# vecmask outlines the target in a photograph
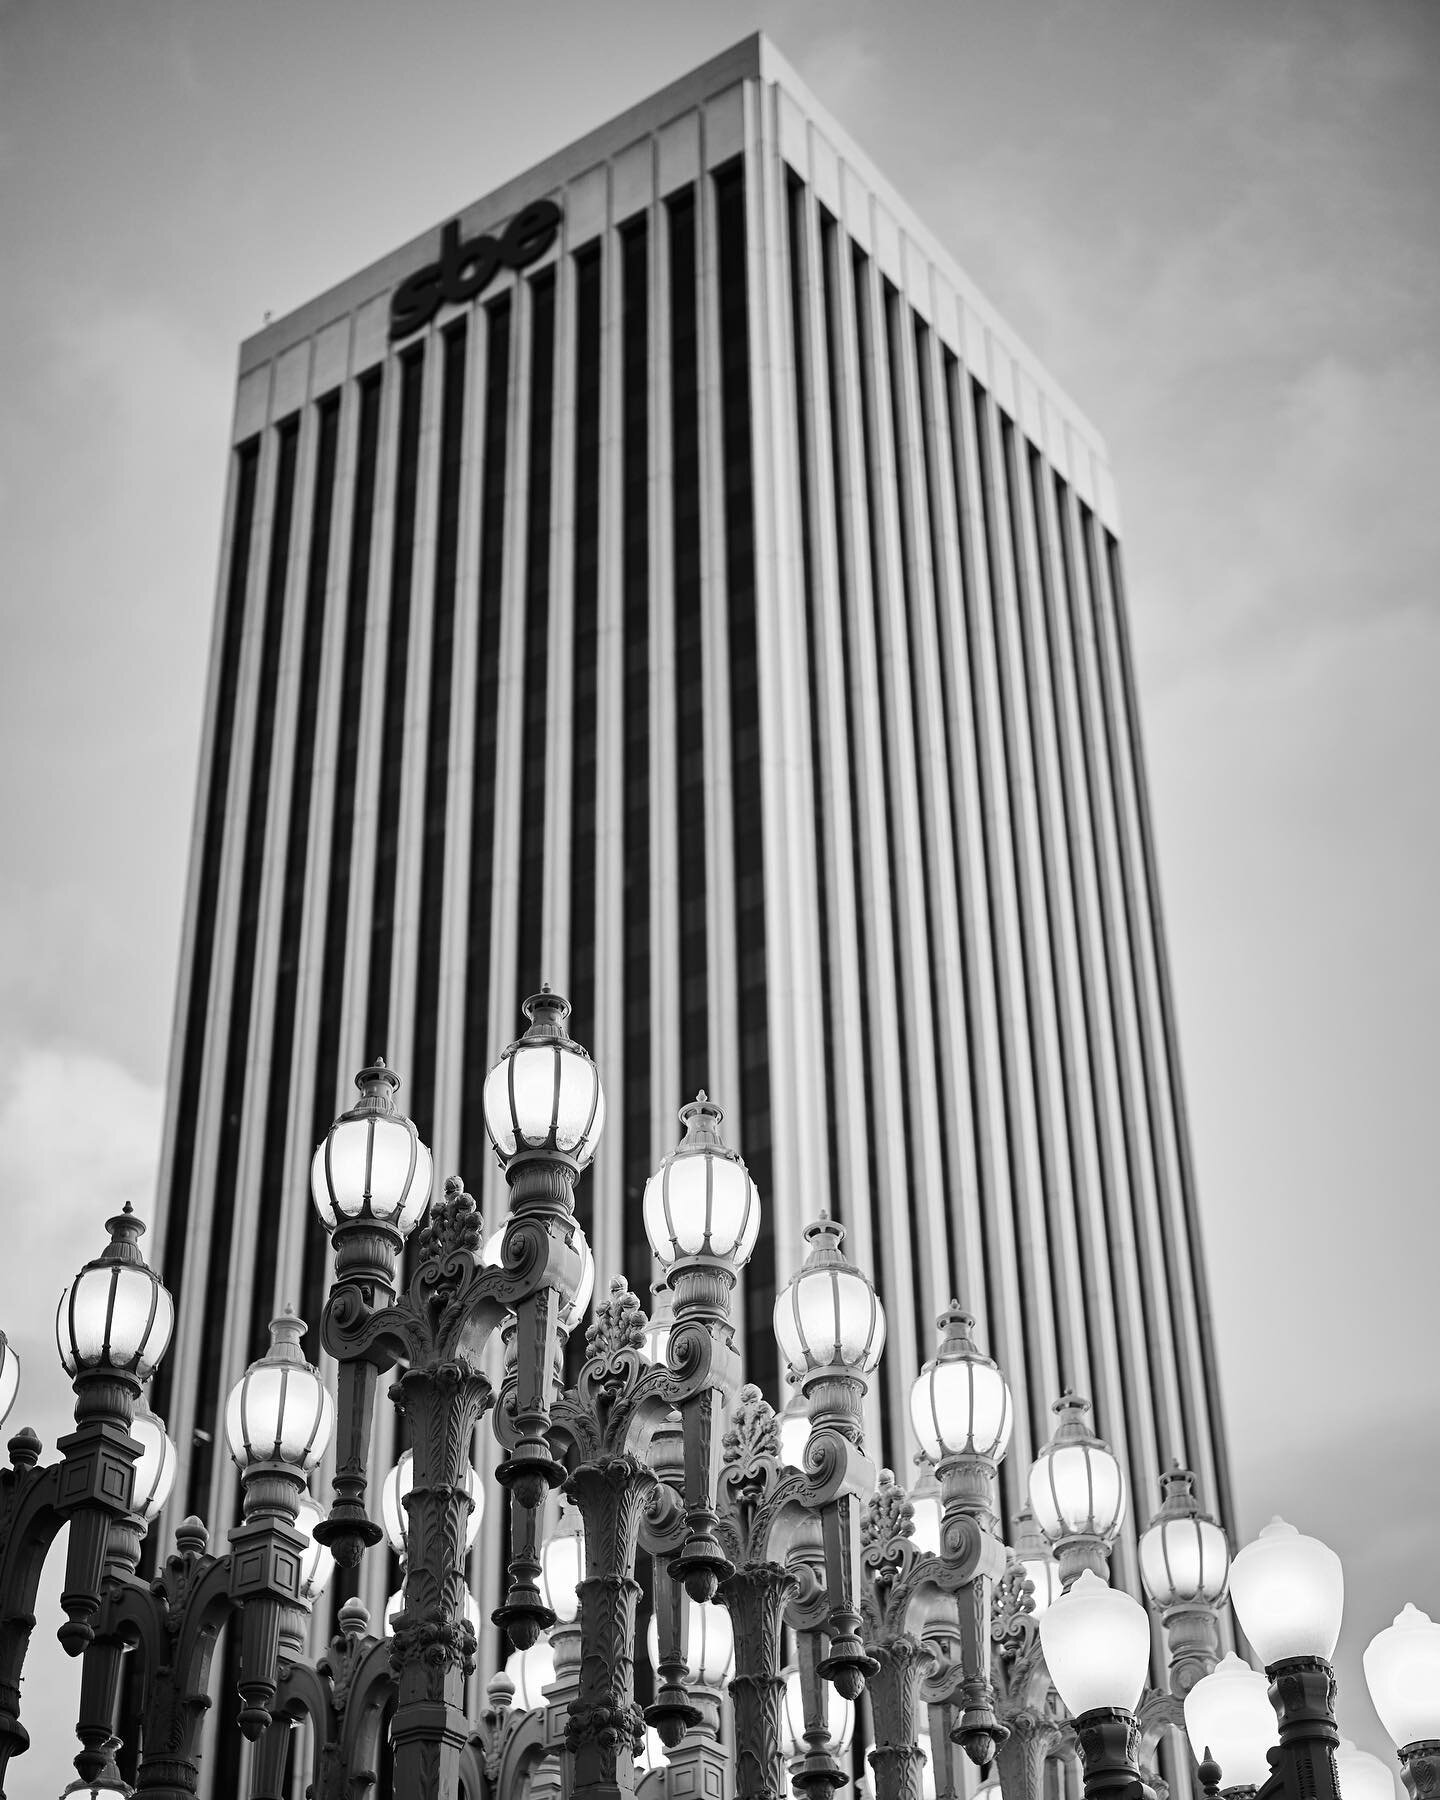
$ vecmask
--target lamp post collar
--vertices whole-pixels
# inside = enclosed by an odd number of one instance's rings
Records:
[[[723,1110],[708,1098],[705,1090],[700,1089],[695,1099],[680,1108],[678,1116],[686,1134],[669,1154],[667,1161],[680,1157],[707,1153],[719,1156],[745,1167],[737,1151],[724,1143],[720,1130],[724,1115]]]
[[[353,1107],[341,1118],[348,1119],[376,1115],[392,1117],[400,1116],[394,1097],[401,1085],[401,1077],[387,1065],[382,1057],[377,1057],[374,1063],[357,1073],[354,1079],[359,1096]]]
[[[543,984],[540,992],[527,998],[522,1004],[522,1010],[529,1022],[527,1031],[507,1049],[506,1054],[522,1045],[554,1043],[581,1049],[570,1037],[565,1023],[571,1011],[569,1003],[564,997],[553,991],[548,982]]]
[[[1195,1493],[1195,1474],[1175,1461],[1159,1478],[1161,1493],[1161,1504],[1151,1523],[1152,1525],[1175,1519],[1197,1519],[1210,1523],[1215,1522],[1200,1506]]]
[[[121,1212],[106,1221],[106,1228],[110,1234],[110,1242],[88,1267],[106,1264],[121,1263],[138,1267],[147,1267],[137,1242],[146,1230],[145,1223],[135,1214],[130,1203],[126,1202]]]
[[[803,1234],[806,1242],[811,1246],[803,1266],[805,1270],[824,1267],[832,1267],[856,1273],[861,1273],[842,1253],[840,1247],[846,1235],[844,1227],[823,1209],[815,1221],[806,1227]]]
[[[1087,1416],[1091,1411],[1091,1402],[1071,1389],[1067,1389],[1053,1405],[1052,1410],[1060,1419],[1053,1435],[1052,1443],[1099,1442],[1097,1436],[1087,1421]]]

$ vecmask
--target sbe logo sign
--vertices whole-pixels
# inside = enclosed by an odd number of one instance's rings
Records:
[[[520,270],[534,263],[552,246],[561,221],[561,211],[554,202],[542,199],[516,214],[499,238],[486,235],[462,241],[459,221],[451,221],[442,228],[440,261],[423,267],[401,284],[392,298],[389,331],[391,341],[404,337],[426,325],[443,303],[465,303],[479,295],[502,268]]]

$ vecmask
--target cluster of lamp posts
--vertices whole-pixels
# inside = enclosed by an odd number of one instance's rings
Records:
[[[33,1432],[15,1435],[0,1481],[0,1774],[27,1744],[19,1688],[41,1564],[61,1525],[70,1525],[60,1642],[84,1660],[74,1794],[182,1798],[196,1792],[211,1650],[232,1614],[240,1629],[239,1725],[252,1741],[251,1797],[279,1796],[295,1721],[314,1725],[316,1799],[370,1792],[385,1719],[403,1800],[529,1792],[610,1800],[683,1771],[675,1792],[829,1800],[865,1686],[876,1800],[957,1794],[956,1745],[983,1768],[997,1761],[1005,1800],[1039,1800],[1047,1755],[1078,1748],[1088,1795],[1140,1800],[1157,1780],[1144,1747],[1183,1716],[1207,1794],[1266,1790],[1293,1800],[1375,1800],[1393,1787],[1383,1764],[1339,1742],[1332,1665],[1344,1585],[1335,1553],[1277,1520],[1234,1558],[1178,1468],[1140,1545],[1141,1578],[1166,1633],[1170,1691],[1148,1691],[1153,1637],[1146,1609],[1106,1579],[1126,1500],[1121,1468],[1072,1394],[1031,1472],[1015,1548],[999,1539],[995,1476],[1011,1435],[1011,1394],[956,1304],[910,1398],[924,1475],[910,1496],[864,1454],[863,1399],[885,1342],[882,1306],[825,1214],[806,1231],[809,1255],[775,1302],[774,1327],[797,1399],[779,1415],[742,1378],[729,1315],[735,1283],[761,1229],[758,1193],[704,1094],[680,1112],[685,1134],[644,1190],[644,1225],[662,1274],[652,1318],[619,1279],[592,1312],[579,1381],[563,1386],[563,1350],[591,1306],[595,1268],[572,1199],[604,1126],[604,1096],[590,1056],[567,1035],[568,1004],[547,990],[525,1004],[529,1027],[486,1078],[486,1125],[510,1187],[507,1223],[490,1237],[457,1179],[432,1204],[430,1154],[394,1101],[399,1080],[380,1063],[356,1077],[360,1096],[315,1152],[311,1186],[336,1262],[321,1335],[339,1368],[339,1408],[301,1349],[303,1323],[288,1313],[228,1399],[224,1428],[243,1483],[242,1519],[217,1557],[199,1520],[185,1520],[156,1579],[138,1577],[142,1533],[168,1499],[176,1453],[142,1394],[172,1335],[173,1301],[138,1249],[142,1225],[127,1209],[61,1300],[56,1335],[76,1393],[76,1427],[47,1466]],[[1371,1694],[1419,1800],[1440,1792],[1440,1628],[1410,1605],[1364,1654]],[[510,1511],[505,1602],[492,1614],[516,1647],[477,1724],[463,1709],[480,1616],[465,1575],[483,1498],[470,1453],[476,1425],[491,1408]],[[304,1657],[305,1618],[336,1560],[352,1567],[383,1535],[405,1562],[379,1638],[358,1601],[341,1608],[340,1633],[317,1665]],[[377,1378],[389,1370],[412,1443],[382,1488],[380,1526],[365,1508]],[[124,1655],[144,1657],[145,1722],[134,1791],[118,1775],[116,1721]],[[650,1557],[655,1702],[641,1714],[633,1692],[638,1559]],[[1226,1593],[1266,1675],[1221,1648]],[[333,1437],[335,1474],[328,1517],[306,1490]],[[0,1420],[15,1400],[19,1365],[0,1334]],[[494,1332],[505,1352],[498,1390],[480,1368]]]

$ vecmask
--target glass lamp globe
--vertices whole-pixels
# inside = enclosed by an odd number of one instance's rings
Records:
[[[939,1555],[941,1548],[941,1525],[943,1508],[939,1494],[932,1487],[918,1485],[911,1493],[913,1537],[917,1550],[923,1554]]]
[[[643,1746],[636,1756],[635,1765],[637,1774],[643,1775],[657,1769],[663,1770],[668,1766],[664,1744],[658,1730],[652,1726],[646,1726]]]
[[[729,1613],[721,1603],[698,1603],[687,1595],[684,1602],[687,1622],[687,1669],[691,1678],[715,1689],[724,1689],[735,1672],[735,1642]],[[658,1618],[652,1613],[647,1632],[647,1647],[651,1667],[658,1675],[660,1660]]]
[[[513,1706],[523,1712],[534,1712],[545,1705],[544,1690],[555,1681],[555,1658],[553,1646],[542,1636],[526,1650],[512,1652],[505,1666],[505,1672],[514,1685]]]
[[[1148,1672],[1151,1646],[1149,1620],[1144,1607],[1123,1591],[1109,1587],[1092,1570],[1086,1570],[1039,1616],[1038,1627],[1044,1659],[1055,1689],[1073,1718],[1098,1708],[1118,1708],[1134,1713],[1140,1699]]]
[[[582,1519],[576,1510],[562,1501],[558,1508],[554,1529],[548,1535],[541,1553],[540,1593],[544,1602],[555,1614],[559,1623],[568,1624],[577,1618],[580,1604],[578,1589],[586,1574],[584,1528]]]
[[[1233,1652],[1223,1657],[1214,1670],[1197,1682],[1184,1699],[1185,1728],[1198,1763],[1208,1752],[1220,1766],[1223,1788],[1263,1786],[1270,1773],[1266,1752],[1278,1740],[1278,1727],[1267,1680]]]
[[[1224,1531],[1200,1509],[1194,1495],[1194,1473],[1176,1466],[1161,1477],[1162,1505],[1138,1542],[1141,1580],[1152,1602],[1162,1611],[1198,1602],[1217,1607],[1225,1598],[1229,1574],[1229,1547]]]
[[[135,1404],[129,1432],[141,1444],[141,1454],[134,1466],[131,1509],[133,1514],[147,1524],[157,1516],[166,1503],[173,1488],[177,1469],[177,1452],[165,1429],[164,1422],[142,1401]]]
[[[997,1365],[980,1351],[972,1337],[974,1321],[954,1300],[937,1321],[942,1337],[935,1358],[925,1364],[912,1387],[910,1401],[912,1422],[922,1451],[937,1465],[959,1456],[974,1456],[997,1463],[1003,1458],[1011,1435],[1013,1412],[1010,1391]]]
[[[4,1423],[12,1408],[18,1393],[20,1378],[20,1363],[17,1355],[4,1333],[0,1330],[0,1426]]]
[[[777,1296],[774,1307],[774,1331],[795,1382],[816,1371],[838,1367],[865,1374],[877,1367],[885,1342],[885,1313],[869,1279],[840,1253],[844,1229],[824,1212],[817,1221],[805,1229],[805,1237],[811,1248],[802,1267]]]
[[[784,1465],[798,1469],[803,1467],[804,1457],[812,1429],[812,1422],[804,1395],[797,1393],[792,1396],[778,1416],[780,1459]]]
[[[782,1699],[780,1744],[783,1755],[789,1760],[805,1756],[809,1749],[805,1737],[805,1711],[802,1678],[799,1669],[787,1672]],[[838,1756],[848,1749],[854,1734],[855,1711],[853,1702],[847,1699],[829,1682],[823,1682],[826,1705],[826,1720],[830,1735],[829,1750]]]
[[[128,1205],[106,1223],[112,1239],[100,1256],[85,1265],[61,1297],[56,1318],[57,1345],[62,1363],[70,1377],[94,1369],[125,1371],[143,1383],[152,1374],[170,1342],[174,1321],[173,1300],[157,1274],[146,1265],[137,1245],[145,1227]]]
[[[271,1322],[271,1347],[265,1356],[252,1363],[230,1394],[226,1405],[225,1427],[232,1458],[242,1471],[259,1464],[279,1463],[306,1473],[320,1462],[334,1430],[335,1406],[316,1369],[305,1360],[300,1345],[305,1323],[289,1312]]]
[[[1377,1634],[1363,1652],[1364,1673],[1371,1698],[1383,1726],[1399,1750],[1412,1744],[1440,1739],[1440,1626],[1412,1604],[1407,1604],[1391,1625]]]
[[[643,1220],[652,1251],[664,1270],[693,1257],[717,1258],[737,1270],[748,1261],[758,1236],[761,1214],[758,1191],[739,1155],[723,1143],[719,1129],[724,1113],[702,1093],[679,1111],[685,1135],[647,1182],[643,1199]]]
[[[334,1569],[333,1553],[313,1536],[315,1528],[325,1516],[320,1506],[308,1492],[300,1497],[295,1525],[298,1532],[308,1540],[307,1548],[302,1557],[300,1572],[300,1595],[305,1601],[313,1602],[326,1587]]]
[[[1397,1800],[1396,1785],[1389,1766],[1381,1758],[1360,1749],[1350,1740],[1342,1737],[1335,1751],[1336,1768],[1340,1789],[1346,1800]]]
[[[1230,1577],[1231,1599],[1240,1626],[1267,1668],[1292,1657],[1332,1658],[1343,1614],[1343,1569],[1333,1550],[1277,1517],[1234,1557]]]
[[[381,1521],[390,1549],[398,1555],[405,1554],[408,1522],[403,1503],[412,1490],[414,1481],[413,1450],[405,1449],[386,1477],[381,1490]],[[484,1512],[484,1491],[480,1476],[472,1465],[466,1471],[466,1488],[472,1503],[465,1529],[465,1547],[469,1550],[478,1535]]]
[[[568,1002],[547,987],[524,1002],[523,1011],[531,1023],[523,1036],[507,1048],[485,1079],[483,1105],[488,1134],[502,1164],[523,1153],[541,1151],[559,1152],[583,1169],[593,1156],[604,1126],[605,1102],[599,1076],[587,1052],[570,1038],[565,1023],[570,1011]]]
[[[1026,1506],[1014,1518],[1015,1540],[1012,1553],[1032,1585],[1032,1611],[1037,1616],[1058,1598],[1063,1589],[1059,1567],[1044,1536],[1039,1530],[1032,1511]]]
[[[327,1232],[360,1220],[388,1227],[404,1238],[416,1226],[429,1200],[433,1176],[431,1156],[412,1122],[394,1103],[401,1079],[379,1059],[354,1077],[359,1097],[352,1109],[339,1117],[314,1152],[311,1169],[312,1201]]]
[[[652,1364],[667,1363],[669,1338],[674,1321],[672,1293],[667,1282],[662,1279],[652,1284],[649,1317],[641,1353]]]
[[[1079,1537],[1093,1537],[1108,1543],[1117,1535],[1125,1513],[1125,1484],[1119,1461],[1085,1421],[1090,1409],[1089,1401],[1069,1391],[1053,1407],[1060,1420],[1050,1441],[1042,1448],[1028,1475],[1028,1494],[1031,1510],[1041,1532],[1052,1544]]]

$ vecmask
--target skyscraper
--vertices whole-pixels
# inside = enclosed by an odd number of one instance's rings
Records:
[[[638,1193],[675,1135],[675,1110],[702,1085],[720,1102],[769,1210],[743,1296],[747,1370],[779,1401],[769,1299],[799,1258],[803,1224],[825,1206],[882,1292],[891,1331],[870,1421],[882,1460],[908,1465],[907,1392],[951,1293],[963,1298],[1019,1399],[1004,1494],[1011,1512],[1062,1386],[1083,1390],[1130,1474],[1133,1512],[1116,1570],[1135,1585],[1134,1533],[1172,1456],[1196,1468],[1206,1500],[1228,1510],[1228,1479],[1128,638],[1116,502],[1100,437],[766,41],[753,37],[265,330],[242,346],[161,1180],[159,1254],[180,1313],[161,1406],[182,1449],[175,1509],[227,1526],[235,1501],[213,1420],[283,1302],[319,1323],[327,1247],[308,1203],[307,1162],[364,1063],[383,1052],[441,1171],[461,1170],[492,1223],[504,1208],[479,1109],[482,1078],[543,978],[567,994],[610,1093],[610,1125],[580,1203],[600,1271],[649,1285]]]

